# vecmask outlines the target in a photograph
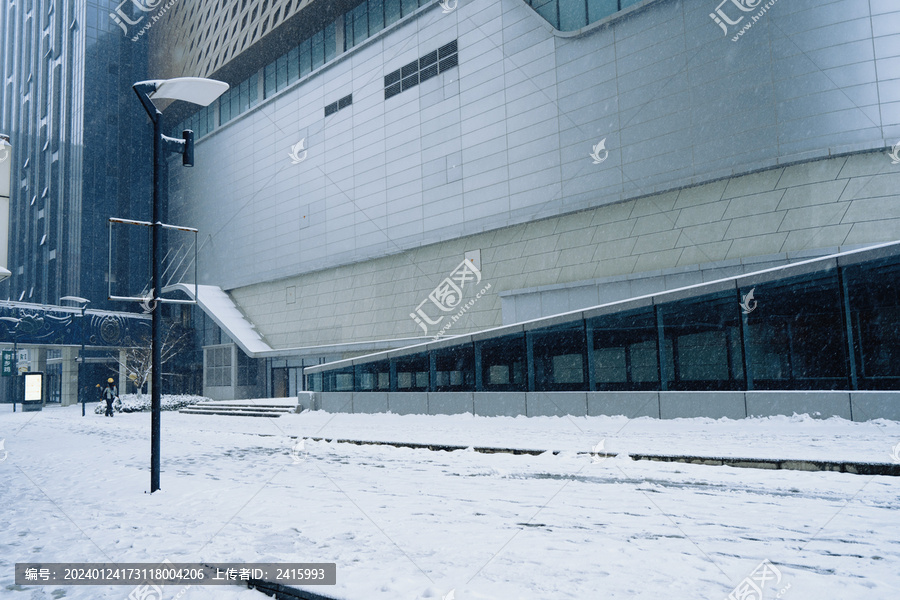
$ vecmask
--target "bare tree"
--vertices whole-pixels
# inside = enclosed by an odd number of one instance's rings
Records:
[[[141,341],[141,345],[127,349],[124,354],[124,360],[118,355],[116,359],[117,367],[109,367],[118,374],[120,368],[125,371],[127,377],[137,388],[139,397],[142,395],[144,385],[152,378],[152,363],[151,340],[149,336],[144,336]],[[188,345],[190,338],[190,331],[172,324],[165,325],[161,342],[161,366],[164,365]]]

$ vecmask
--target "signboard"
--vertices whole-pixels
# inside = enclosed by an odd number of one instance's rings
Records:
[[[11,350],[3,350],[0,356],[0,373],[5,377],[14,375],[14,357],[15,353]]]
[[[17,364],[18,370],[20,374],[30,369],[30,353],[28,349],[18,349]]]
[[[24,374],[25,387],[24,398],[24,402],[41,402],[43,399],[43,391],[42,387],[43,381],[43,372],[29,372]]]

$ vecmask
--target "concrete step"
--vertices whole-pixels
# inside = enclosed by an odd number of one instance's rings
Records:
[[[296,407],[288,406],[278,406],[256,405],[209,405],[205,403],[203,404],[192,405],[185,408],[200,409],[231,410],[248,410],[283,412],[293,412]]]
[[[210,415],[235,416],[267,417],[271,418],[278,417],[285,413],[277,412],[264,412],[242,411],[218,410],[200,410],[182,409],[178,412],[185,414]]]
[[[287,404],[259,404],[228,402],[205,402],[180,409],[179,412],[186,414],[201,414],[214,415],[239,416],[277,417],[283,414],[293,413],[297,407]]]

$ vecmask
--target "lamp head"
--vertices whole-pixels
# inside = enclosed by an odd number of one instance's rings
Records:
[[[151,80],[135,83],[133,87],[136,91],[146,93],[150,99],[155,100],[159,99],[180,100],[204,106],[208,106],[222,94],[229,89],[229,85],[224,82],[204,78],[192,77],[183,77],[164,80]]]

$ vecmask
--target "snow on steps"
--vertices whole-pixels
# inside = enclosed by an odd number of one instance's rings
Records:
[[[295,412],[297,407],[296,401],[286,402],[259,403],[235,401],[211,401],[196,404],[180,409],[179,413],[190,414],[265,417],[278,417],[282,415]]]

